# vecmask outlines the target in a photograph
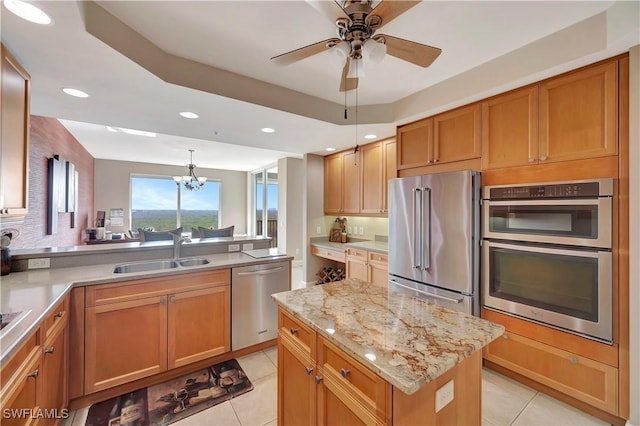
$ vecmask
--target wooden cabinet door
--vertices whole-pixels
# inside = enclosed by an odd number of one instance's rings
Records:
[[[230,284],[209,288],[168,295],[168,369],[175,368],[230,351]]]
[[[69,375],[68,362],[68,328],[66,322],[57,328],[54,333],[45,343],[43,347],[42,370],[42,408],[49,410],[57,409],[60,416],[62,409],[67,407],[68,403],[68,379]]]
[[[355,410],[343,401],[349,399],[343,389],[334,386],[331,382],[328,384],[323,380],[320,385],[318,390],[317,407],[317,425],[348,425],[352,426],[377,424],[375,420],[372,416],[367,416],[368,422],[360,418]]]
[[[41,369],[42,369],[40,352],[37,352],[37,356],[30,356],[25,362],[17,382],[12,384],[13,391],[8,395],[3,393],[2,398],[2,426],[25,425],[30,425],[37,424],[38,420],[30,415],[29,409],[36,415],[36,409],[41,407]],[[4,414],[9,412],[9,416]]]
[[[538,86],[532,86],[503,94],[482,102],[482,169],[484,170],[538,163]]]
[[[540,162],[551,162],[589,158],[617,154],[618,96],[617,60],[574,72],[567,75],[545,81],[540,86]]]
[[[388,255],[380,253],[374,252],[368,252],[368,263],[369,271],[368,281],[376,285],[387,288],[388,284]]]
[[[384,156],[382,143],[378,142],[365,145],[361,148],[361,166],[360,164],[361,175],[360,179],[361,183],[361,190],[360,213],[370,213],[375,214],[382,213],[383,207],[383,183],[384,172],[383,165],[383,158]]]
[[[433,152],[432,163],[442,163],[476,158],[480,158],[481,154],[480,125],[480,104],[476,103],[437,115],[433,119]]]
[[[29,125],[29,101],[30,79],[28,74],[5,47],[4,45],[0,45],[1,59],[1,87],[0,92],[1,102],[0,163],[0,217],[7,216],[24,216],[27,212],[28,190],[27,186],[28,178],[28,147]]]
[[[158,296],[85,308],[85,393],[91,393],[165,371],[167,367],[167,296]]]
[[[346,277],[359,279],[364,281],[368,281],[367,251],[349,248],[346,253]]]
[[[402,169],[425,166],[431,164],[433,157],[432,147],[433,135],[433,119],[429,118],[402,126],[397,128],[397,170]]]
[[[343,179],[342,186],[342,213],[359,213],[360,209],[360,156],[358,152],[349,151],[342,153],[342,175]]]
[[[325,157],[324,164],[324,209],[325,213],[334,214],[342,212],[342,179],[342,153],[337,153]]]
[[[278,360],[278,426],[286,426],[311,425],[315,424],[315,411],[316,385],[314,381],[315,373],[315,364],[309,355],[300,346],[295,344],[292,337],[285,332],[279,331]]]
[[[383,148],[383,179],[382,183],[383,187],[383,212],[388,213],[388,183],[389,179],[397,178],[397,144],[395,139],[391,139],[382,142]]]

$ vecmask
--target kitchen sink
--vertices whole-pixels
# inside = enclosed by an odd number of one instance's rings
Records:
[[[14,326],[28,314],[32,311],[27,310],[23,311],[4,313],[0,313],[0,329],[2,332],[6,332]]]
[[[137,263],[133,263],[117,265],[114,269],[113,273],[130,273],[150,271],[170,269],[178,268],[179,264],[177,261],[169,260],[158,260],[156,261],[152,261]]]
[[[188,259],[180,260],[179,262],[180,266],[187,267],[203,265],[209,264],[211,262],[207,259],[201,258],[194,258],[192,259]]]

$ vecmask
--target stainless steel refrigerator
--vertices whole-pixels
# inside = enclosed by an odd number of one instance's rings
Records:
[[[479,172],[469,170],[393,179],[389,180],[389,289],[410,294],[459,311],[479,316],[480,196],[481,177]]]

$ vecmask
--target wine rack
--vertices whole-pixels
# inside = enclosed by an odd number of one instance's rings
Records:
[[[317,285],[343,280],[346,276],[346,272],[344,268],[336,267],[332,267],[324,267],[319,270],[316,274],[318,278],[315,285]]]

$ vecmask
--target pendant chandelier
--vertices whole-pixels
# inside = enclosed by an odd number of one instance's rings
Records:
[[[182,176],[174,176],[173,178],[177,185],[178,185],[182,182],[184,186],[187,190],[197,190],[203,187],[207,179],[206,177],[197,177],[195,173],[195,168],[197,167],[193,163],[193,149],[189,149],[190,155],[190,163],[187,165],[188,169],[188,175]]]

